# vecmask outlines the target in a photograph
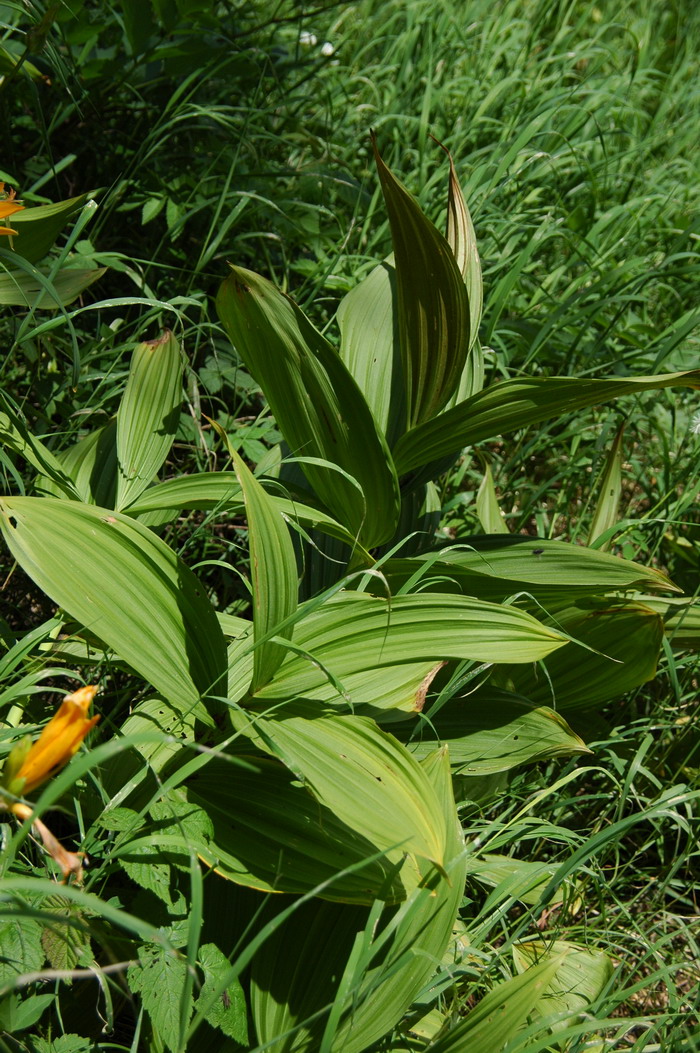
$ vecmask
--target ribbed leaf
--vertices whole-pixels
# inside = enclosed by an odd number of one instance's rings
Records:
[[[378,850],[372,842],[351,828],[302,786],[287,768],[272,759],[248,758],[249,768],[234,766],[223,760],[213,760],[188,782],[188,799],[203,808],[212,824],[211,836],[204,840],[188,834],[191,845],[202,859],[224,877],[238,883],[262,890],[291,893],[307,893],[326,881],[330,883],[322,891],[323,898],[338,902],[370,904],[379,894],[393,902],[406,898],[406,890],[397,873],[396,861],[401,857],[395,850],[390,858],[377,859],[340,878],[334,878],[342,870],[376,855]]]
[[[466,362],[470,338],[469,306],[466,287],[452,249],[445,238],[426,217],[410,193],[393,175],[383,161],[373,140],[374,154],[390,223],[395,259],[400,342],[407,407],[407,424],[410,429],[432,419],[445,406],[457,387]]]
[[[380,913],[336,904],[312,902],[301,906],[266,942],[252,965],[251,1004],[260,1043],[270,1042],[270,1053],[317,1053],[325,1030],[330,1053],[361,1053],[393,1028],[431,976],[448,945],[463,892],[465,873],[462,835],[455,809],[446,754],[442,750],[423,764],[446,822],[444,854],[448,879],[433,870],[405,904]],[[328,1006],[333,1005],[336,1017],[328,1022]],[[274,1041],[297,1026],[294,1033]]]
[[[560,940],[550,941],[532,940],[513,945],[513,958],[518,973],[523,973],[535,963],[545,963],[557,958],[561,959],[558,969],[547,985],[535,1008],[535,1014],[544,1017],[561,1014],[561,1018],[549,1026],[554,1033],[574,1025],[581,1020],[593,1001],[600,996],[613,974],[613,966],[606,954],[600,951],[591,951],[576,944]]]
[[[540,599],[551,596],[569,597],[607,591],[637,589],[679,592],[662,572],[602,552],[567,543],[523,536],[477,535],[460,540],[459,544],[430,555],[387,561],[382,568],[394,592],[412,581],[424,589],[431,581],[435,590],[444,590],[446,581],[453,581],[464,593],[496,601],[519,592],[526,592]]]
[[[166,331],[160,339],[139,343],[133,353],[128,381],[117,414],[117,434],[116,438],[118,467],[116,508],[123,509],[146,489],[165,460],[173,442],[179,419],[179,408],[182,401],[182,361],[179,343],[171,333]]]
[[[665,634],[674,650],[700,650],[700,603],[695,599],[670,599],[648,596],[638,596],[634,598],[643,605],[653,610],[663,618]]]
[[[588,536],[589,545],[608,530],[615,526],[619,519],[619,507],[622,483],[622,441],[624,430],[624,423],[618,430],[610,450],[607,455],[599,495]],[[609,548],[611,540],[606,543],[600,545],[600,551]]]
[[[493,853],[487,853],[482,856],[469,856],[467,860],[467,875],[490,888],[497,888],[503,899],[511,897],[531,905],[538,903],[544,890],[551,884],[553,878],[559,867],[559,863],[546,863],[520,860]],[[561,904],[564,898],[564,889],[560,889],[558,893],[554,893],[547,901],[549,907]]]
[[[28,575],[55,602],[104,641],[158,691],[178,705],[189,706],[208,693],[222,691],[226,674],[225,642],[215,614],[198,580],[168,546],[143,526],[110,510],[52,498],[1,498],[0,503],[0,526],[11,552]]]
[[[465,698],[453,698],[428,720],[417,726],[416,721],[404,722],[391,728],[398,737],[411,736],[406,746],[419,758],[434,750],[437,743],[449,745],[451,763],[454,769],[464,775],[485,775],[512,769],[521,765],[554,757],[590,753],[585,744],[558,713],[545,706],[537,706],[525,699],[488,685]]]
[[[452,406],[479,392],[483,388],[484,374],[483,353],[478,338],[478,334],[483,305],[483,286],[481,268],[474,229],[470,214],[463,196],[451,155],[448,154],[450,162],[450,171],[446,238],[454,253],[457,264],[465,282],[468,297],[470,321],[469,350],[456,392],[447,405]]]
[[[413,861],[418,876],[418,859],[427,859],[442,868],[446,832],[445,819],[433,790],[420,765],[394,737],[380,730],[373,721],[362,717],[329,715],[316,718],[288,717],[277,720],[258,717],[254,726],[256,735],[269,751],[279,757],[325,808],[379,851],[386,851],[388,860],[397,863],[407,854]]]
[[[337,316],[341,334],[340,355],[362,391],[375,421],[390,443],[395,441],[405,429],[406,406],[401,364],[396,283],[396,271],[392,260],[385,260],[344,297],[339,306]]]
[[[0,274],[0,304],[9,306],[36,307],[43,309],[52,309],[70,304],[88,287],[106,273],[106,268],[92,269],[63,268],[48,281],[48,275],[45,284],[29,273],[17,270]]]
[[[391,602],[362,594],[348,592],[340,595],[300,620],[295,627],[294,643],[303,653],[289,656],[270,683],[257,694],[259,698],[279,698],[303,695],[314,697],[315,689],[328,682],[327,670],[341,682],[346,674],[375,669],[379,672],[382,666],[421,661],[436,662],[452,658],[469,659],[491,662],[502,660],[532,662],[567,644],[567,638],[518,609],[452,595],[426,594],[393,598]]]
[[[536,667],[525,668],[518,666],[499,667],[493,674],[494,683],[516,691],[537,703],[555,705],[558,710],[569,711],[597,706],[641,685],[654,677],[663,635],[663,621],[656,612],[639,603],[629,603],[600,609],[586,610],[575,609],[556,613],[556,624],[595,651],[572,648],[567,661],[560,661],[555,654],[545,659],[546,674]]]
[[[86,193],[81,195],[55,203],[27,208],[13,215],[11,224],[18,234],[12,238],[12,250],[31,263],[35,263],[47,254],[61,231],[69,220],[85,203],[90,195]]]
[[[301,468],[323,504],[368,549],[392,536],[399,509],[398,485],[391,456],[358,386],[335,351],[308,320],[300,309],[266,280],[251,271],[232,267],[230,277],[223,283],[216,300],[220,319],[247,367],[260,384],[293,455],[302,458]]]
[[[287,652],[283,646],[264,638],[296,610],[298,589],[296,560],[288,527],[275,505],[235,451],[231,450],[237,477],[243,494],[248,521],[255,649],[252,690],[256,690],[267,683],[282,662]],[[281,636],[291,640],[292,626],[280,630]]]
[[[615,378],[607,380],[568,378],[524,378],[496,384],[464,401],[436,418],[415,427],[398,441],[393,451],[397,472],[402,476],[424,465],[456,453],[463,448],[535,423],[637,392],[675,386],[700,388],[700,370],[647,377]]]

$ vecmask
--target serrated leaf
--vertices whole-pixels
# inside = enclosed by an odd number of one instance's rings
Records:
[[[146,489],[164,462],[171,447],[179,421],[179,408],[182,401],[182,361],[179,342],[167,331],[158,339],[139,343],[133,352],[128,381],[117,413],[116,442],[118,466],[116,508],[121,509],[127,506]]]
[[[149,943],[140,947],[138,964],[130,966],[127,972],[128,985],[133,993],[140,995],[141,1001],[151,1020],[152,1025],[160,1040],[174,1053],[179,1053],[181,1047],[180,1038],[181,1003],[183,992],[186,988],[187,962],[183,955]],[[188,1020],[191,1010],[191,1003],[185,1015]]]
[[[40,923],[30,918],[16,917],[0,920],[0,987],[11,985],[19,974],[39,970],[44,963],[45,955],[42,944],[42,927]]]
[[[201,946],[199,952],[199,965],[205,977],[195,1008],[205,1008],[204,1018],[211,1026],[219,1029],[225,1035],[245,1046],[248,1042],[247,1010],[244,992],[239,980],[232,980],[210,1005],[211,997],[220,987],[230,970],[230,962],[215,944],[209,943]]]
[[[57,896],[54,903],[50,903],[52,918],[44,927],[42,935],[42,946],[51,967],[55,969],[70,970],[92,958],[90,939],[82,912],[72,903]]]
[[[214,612],[199,581],[167,545],[136,521],[106,509],[50,498],[0,498],[0,528],[15,559],[49,597],[100,638],[170,701],[186,708],[196,705],[201,696],[221,688],[227,673],[225,641]]]

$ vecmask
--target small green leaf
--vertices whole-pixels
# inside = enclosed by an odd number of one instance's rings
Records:
[[[157,945],[145,944],[140,947],[138,964],[130,966],[127,973],[128,985],[132,992],[140,996],[143,1005],[149,1016],[156,1035],[172,1053],[181,1053],[181,1001],[183,993],[187,988],[187,962],[184,955]],[[185,1014],[188,1021],[191,1011],[191,1004]]]
[[[619,519],[619,508],[622,484],[622,441],[624,430],[624,423],[618,430],[612,445],[606,457],[605,466],[599,489],[599,495],[588,536],[588,543],[592,544],[597,538],[616,525]],[[607,542],[598,546],[600,550],[607,550],[613,542],[611,537]]]
[[[199,950],[199,965],[205,977],[195,1008],[204,1010],[204,1018],[212,1027],[216,1027],[226,1035],[242,1045],[247,1045],[248,1041],[247,1011],[244,992],[239,980],[233,980],[212,1000],[212,995],[218,992],[230,969],[230,962],[215,944],[209,943],[201,946]]]
[[[483,476],[477,492],[476,501],[476,509],[480,524],[486,534],[508,533],[508,529],[503,518],[499,505],[490,466],[486,463]]]

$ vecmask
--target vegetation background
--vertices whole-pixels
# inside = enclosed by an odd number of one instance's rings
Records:
[[[441,230],[445,222],[445,159],[435,139],[450,151],[473,219],[482,263],[485,300],[479,333],[490,382],[522,376],[625,377],[692,370],[698,366],[700,262],[700,8],[692,1],[590,0],[361,0],[355,3],[182,0],[30,0],[0,4],[0,176],[30,208],[89,194],[61,231],[37,276],[34,260],[17,275],[10,245],[3,248],[1,391],[29,428],[57,456],[115,416],[125,388],[134,346],[170,328],[185,351],[185,396],[164,473],[168,477],[227,468],[231,459],[220,430],[250,466],[259,466],[281,440],[279,425],[221,325],[213,301],[230,262],[257,271],[291,296],[324,331],[343,297],[392,247],[368,135],[374,129],[383,158]],[[688,619],[680,647],[665,637],[655,678],[605,705],[566,714],[594,755],[552,759],[491,777],[455,796],[472,843],[560,873],[568,892],[550,905],[502,880],[468,883],[450,963],[371,1049],[480,1051],[484,1037],[448,1037],[498,983],[515,975],[512,947],[533,934],[605,952],[611,965],[586,1008],[559,1036],[527,1016],[498,1049],[688,1051],[700,1048],[700,895],[697,623]],[[86,802],[90,794],[112,795],[108,779],[87,768],[66,781],[56,831],[91,855],[87,890],[106,905],[95,919],[77,894],[33,884],[54,871],[37,846],[5,823],[4,890],[0,889],[0,1049],[26,1051],[337,1048],[327,1028],[318,1047],[291,1038],[276,1044],[247,1030],[244,994],[233,1024],[207,1018],[188,1038],[184,998],[210,974],[157,973],[185,1021],[173,1038],[142,982],[93,967],[134,960],[151,946],[143,922],[166,928],[199,909],[213,887],[169,863],[141,863],[123,847],[134,834],[123,816],[101,827]],[[700,590],[700,409],[695,392],[666,387],[600,408],[579,410],[478,445],[439,480],[442,541],[493,530],[498,518],[512,534],[584,544],[604,533],[593,528],[603,482],[617,464],[616,497],[603,540],[612,553],[664,572],[690,597]],[[65,691],[69,657],[41,650],[57,607],[3,549],[2,635],[7,648],[0,699],[6,753],[22,728],[45,722],[48,692]],[[247,520],[185,512],[161,534],[202,580],[218,612],[235,618],[251,614]],[[108,743],[131,711],[136,689],[129,670],[106,661],[100,668],[98,741]],[[6,493],[31,493],[36,465],[7,443],[0,455]],[[226,923],[236,929],[242,984],[250,905],[242,898]],[[58,289],[65,262],[86,274],[77,293]]]

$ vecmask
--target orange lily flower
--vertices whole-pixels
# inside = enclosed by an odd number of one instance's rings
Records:
[[[45,727],[37,741],[30,747],[12,780],[11,793],[26,795],[58,772],[74,755],[88,732],[100,720],[99,716],[88,718],[87,713],[97,690],[97,686],[86,686],[65,697],[57,712]]]
[[[4,183],[0,182],[0,195],[3,197],[0,200],[0,219],[3,219],[18,211],[23,210],[25,206],[15,202],[16,192],[12,189],[6,192]],[[14,235],[18,232],[10,227],[0,226],[0,235]]]

